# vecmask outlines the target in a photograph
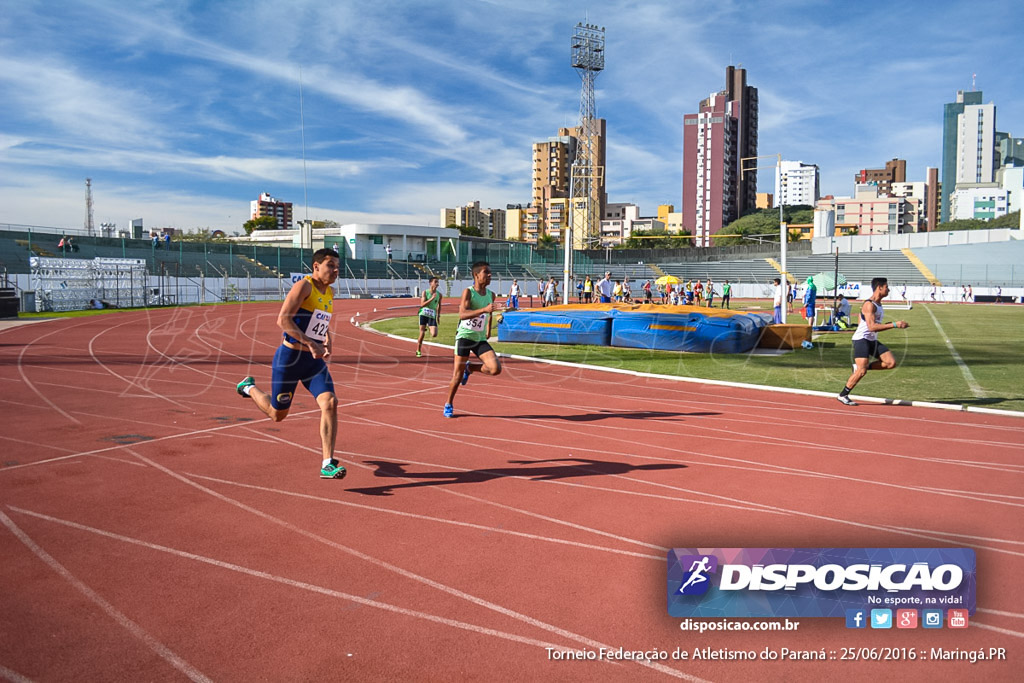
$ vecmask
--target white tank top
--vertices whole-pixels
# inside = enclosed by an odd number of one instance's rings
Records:
[[[873,341],[877,339],[876,333],[869,330],[867,323],[864,317],[861,312],[858,326],[851,340],[857,340],[864,339]],[[881,304],[877,302],[873,302],[875,307],[874,320],[875,324],[881,324],[884,314],[883,308]]]

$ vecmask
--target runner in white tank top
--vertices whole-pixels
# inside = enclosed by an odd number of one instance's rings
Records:
[[[859,324],[852,338],[854,362],[853,372],[837,398],[843,404],[853,406],[857,405],[848,395],[869,369],[893,369],[897,364],[892,352],[877,339],[877,332],[898,328],[904,329],[909,326],[905,321],[899,320],[892,323],[883,323],[884,311],[881,303],[888,294],[889,290],[886,278],[873,278],[872,283],[872,295],[861,307]]]

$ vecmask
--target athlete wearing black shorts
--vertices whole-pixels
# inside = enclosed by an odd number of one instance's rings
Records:
[[[883,323],[884,312],[882,302],[889,292],[887,278],[873,278],[872,283],[872,295],[862,306],[860,314],[860,322],[853,336],[853,353],[854,359],[853,372],[837,398],[843,404],[853,406],[858,405],[848,396],[854,387],[866,374],[868,369],[879,370],[888,370],[896,367],[896,360],[891,350],[877,339],[877,332],[898,328],[905,329],[910,325],[901,319],[891,323]]]

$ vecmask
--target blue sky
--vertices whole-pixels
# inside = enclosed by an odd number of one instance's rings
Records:
[[[0,23],[0,223],[81,227],[85,216],[84,178],[92,177],[96,224],[143,216],[148,227],[241,229],[252,201],[263,191],[295,204],[296,219],[305,217],[304,174],[310,219],[437,225],[438,209],[477,200],[489,208],[530,201],[530,146],[578,119],[580,80],[569,64],[569,40],[576,22],[586,19],[607,29],[607,68],[597,79],[597,113],[608,120],[607,181],[610,201],[636,201],[647,216],[661,203],[681,204],[682,115],[696,111],[699,100],[723,87],[725,66],[741,62],[760,95],[760,152],[820,165],[823,193],[849,195],[855,171],[905,157],[910,180],[924,180],[925,167],[941,164],[942,107],[977,74],[977,87],[997,108],[997,128],[1024,137],[1024,84],[1019,47],[1024,31],[1024,3],[1011,1],[936,2],[741,2],[721,0],[547,2],[531,0],[394,1],[252,0],[244,2],[23,0],[6,4]],[[303,170],[299,88],[301,68],[306,165]],[[771,192],[772,174],[761,173],[758,189]]]

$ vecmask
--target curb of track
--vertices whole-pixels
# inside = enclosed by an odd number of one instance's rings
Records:
[[[542,359],[529,356],[496,352],[499,358],[507,358],[559,366],[673,381],[781,393],[805,395],[832,398],[837,395],[833,392],[829,392],[752,384],[736,382],[650,373],[624,369],[549,359]],[[930,408],[958,412],[967,412],[1020,418],[1024,418],[1024,412],[1003,410],[957,404],[948,404],[900,399],[853,395],[851,397],[863,403]],[[415,343],[415,339],[379,331],[369,325],[392,318],[379,318],[369,321],[354,323],[357,327],[379,335],[402,341]],[[454,346],[424,340],[424,345],[453,350]]]

